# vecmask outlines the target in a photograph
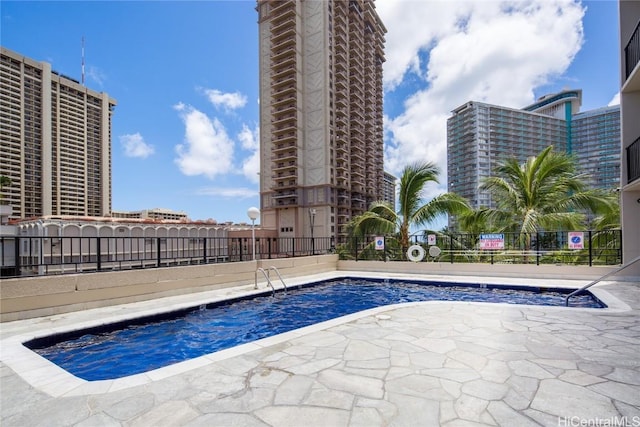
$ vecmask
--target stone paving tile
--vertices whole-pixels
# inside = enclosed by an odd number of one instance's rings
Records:
[[[253,351],[224,358],[210,357],[207,363],[198,363],[194,368],[141,383],[125,382],[106,391],[94,387],[92,394],[81,394],[90,387],[70,391],[66,396],[53,397],[37,389],[0,362],[1,426],[202,426],[294,427],[421,426],[558,426],[573,422],[622,419],[640,425],[640,287],[618,282],[606,288],[632,307],[626,312],[458,303],[426,303],[392,308],[320,330],[250,347]]]

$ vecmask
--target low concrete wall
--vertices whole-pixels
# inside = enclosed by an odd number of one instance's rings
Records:
[[[544,264],[545,265],[525,264],[484,264],[462,263],[430,262],[411,263],[407,262],[354,261],[339,261],[337,267],[339,271],[365,271],[399,273],[408,273],[442,275],[512,277],[523,278],[558,279],[595,280],[616,270],[619,266],[580,266]],[[629,275],[623,272],[614,275],[616,280],[627,281],[640,281],[640,277]]]
[[[0,322],[31,318],[87,309],[134,302],[176,295],[251,284],[255,282],[255,273],[258,268],[277,267],[283,278],[336,270],[338,255],[324,255],[320,256],[203,265],[152,269],[35,277],[10,279],[3,279],[0,285]],[[258,277],[261,282],[265,279]]]

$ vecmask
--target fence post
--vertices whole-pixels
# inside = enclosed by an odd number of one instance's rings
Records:
[[[271,246],[272,238],[268,238],[267,240],[268,244],[268,259],[271,259],[272,257],[272,248]]]
[[[296,239],[294,237],[290,238],[292,239],[292,257],[295,257],[295,243]]]
[[[156,259],[157,265],[155,266],[160,267],[161,265],[161,238],[157,237],[156,238],[156,246],[157,254]]]
[[[207,262],[207,244],[208,238],[204,237],[206,238],[203,238],[203,263],[206,264]]]
[[[618,231],[618,238],[619,246],[618,255],[619,263],[622,264],[623,264],[623,255],[622,257],[623,251],[622,231],[622,229],[621,229],[619,230]]]
[[[357,263],[358,259],[358,239],[356,235],[355,240],[355,260]]]
[[[20,242],[20,237],[14,237],[15,264],[14,266],[15,270],[14,272],[17,276],[21,276],[21,263]],[[40,252],[42,255],[42,242],[41,240],[40,248]]]
[[[588,229],[589,251],[588,249],[589,259],[589,265],[591,268],[592,264],[592,258],[593,260],[592,253],[592,231]]]
[[[536,232],[536,265],[539,265],[540,263],[540,257],[539,240],[539,234],[537,230]]]
[[[96,261],[97,265],[97,271],[101,271],[101,239],[100,237],[96,237],[97,242],[96,243],[96,252],[97,257]]]
[[[451,234],[449,235],[450,241],[450,254],[451,264],[455,263],[454,262],[453,253],[453,235]]]
[[[384,262],[388,262],[387,261],[388,256],[387,258],[386,240],[386,236],[384,236],[384,240],[383,251]]]

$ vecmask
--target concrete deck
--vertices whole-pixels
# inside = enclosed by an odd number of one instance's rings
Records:
[[[488,425],[515,426],[564,426],[601,425],[640,426],[640,286],[627,282],[606,282],[591,289],[610,306],[606,310],[477,303],[423,302],[377,308],[138,375],[115,380],[86,382],[69,374],[20,345],[33,337],[194,305],[254,292],[249,286],[0,324],[0,425],[7,426],[365,426],[465,426]],[[439,280],[577,287],[586,281],[429,276]],[[348,274],[336,272],[288,280],[289,285]],[[402,277],[378,273],[375,277]]]

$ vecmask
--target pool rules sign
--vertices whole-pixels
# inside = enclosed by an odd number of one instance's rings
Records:
[[[375,238],[375,250],[384,250],[384,237],[383,237],[380,236]]]
[[[572,231],[573,232],[568,232],[568,248],[571,249],[584,249],[584,233],[582,232]]]

